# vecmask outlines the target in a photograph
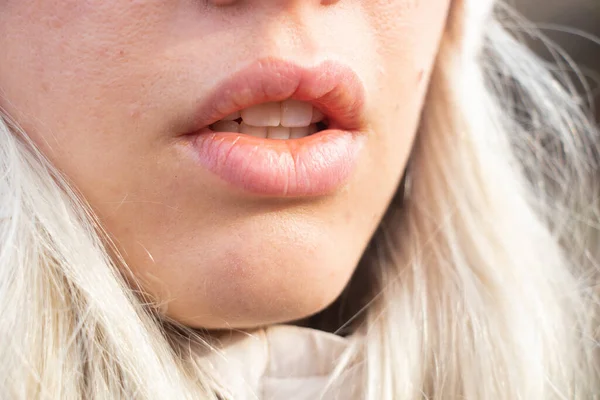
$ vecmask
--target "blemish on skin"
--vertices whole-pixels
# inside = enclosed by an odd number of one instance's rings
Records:
[[[350,211],[348,210],[347,210],[344,215],[345,224],[346,223],[350,223],[352,220],[352,215]]]
[[[47,18],[47,26],[52,29],[56,29],[57,30],[62,28],[65,24],[65,23],[64,19],[62,19],[54,17],[51,17]]]
[[[417,80],[418,85],[421,85],[422,81],[423,83],[424,75],[424,69],[421,69],[418,74],[417,79]]]
[[[135,120],[140,118],[141,114],[140,108],[137,106],[132,106],[129,111],[129,114],[130,118]]]

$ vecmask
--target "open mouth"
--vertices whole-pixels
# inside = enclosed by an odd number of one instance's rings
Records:
[[[334,61],[325,61],[313,67],[305,67],[283,60],[261,58],[215,86],[213,91],[204,97],[197,111],[193,129],[185,137],[191,139],[191,146],[184,146],[200,166],[238,189],[254,194],[283,197],[320,196],[333,192],[350,179],[366,138],[364,118],[364,86],[354,71],[349,67]]]
[[[328,123],[325,115],[310,103],[297,100],[290,99],[280,102],[269,102],[255,105],[229,115],[209,126],[213,132],[231,132],[245,134],[259,138],[265,138],[277,140],[300,139],[327,129]]]

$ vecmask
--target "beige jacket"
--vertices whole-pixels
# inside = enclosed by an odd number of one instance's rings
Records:
[[[221,353],[212,355],[209,360],[235,400],[338,400],[357,400],[363,398],[361,394],[360,366],[356,363],[352,364],[350,369],[332,382],[332,375],[336,366],[350,344],[348,339],[320,331],[290,326],[274,326],[248,334],[244,333],[235,333],[221,339]]]

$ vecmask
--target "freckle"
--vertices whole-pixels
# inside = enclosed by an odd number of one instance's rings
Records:
[[[123,50],[119,50],[119,56],[122,57],[125,55],[125,51]]]
[[[47,93],[48,91],[49,93],[49,86],[47,82],[43,82],[41,86],[42,91]]]

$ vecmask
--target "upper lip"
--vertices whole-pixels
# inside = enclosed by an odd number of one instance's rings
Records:
[[[363,125],[365,96],[362,83],[355,72],[345,65],[332,61],[326,61],[314,67],[305,67],[282,60],[269,58],[260,60],[237,72],[233,76],[218,84],[201,102],[195,125],[201,129],[207,127],[233,113],[257,104],[294,99],[310,103],[324,114],[330,128],[353,131],[359,129]]]

